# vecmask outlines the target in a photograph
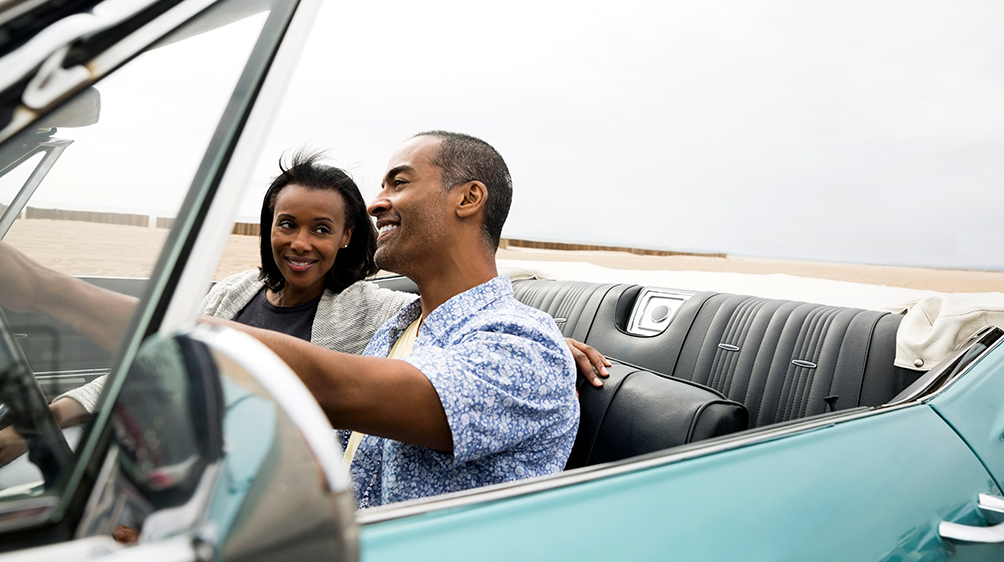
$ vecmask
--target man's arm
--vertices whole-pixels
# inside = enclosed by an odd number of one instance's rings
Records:
[[[269,347],[297,374],[317,400],[334,427],[352,430],[442,451],[453,451],[453,436],[443,407],[435,388],[420,371],[405,361],[383,358],[359,356],[329,350],[291,336],[210,317],[201,317],[204,321],[230,327],[248,333]]]
[[[117,346],[138,299],[98,287],[74,277],[48,269],[15,250],[5,243],[0,242],[0,304],[16,310],[38,310],[91,339],[108,351],[113,351]]]
[[[49,405],[57,424],[61,427],[67,427],[84,421],[89,415],[82,405],[70,398],[62,398]],[[0,467],[6,465],[27,451],[27,443],[11,425],[0,430]]]

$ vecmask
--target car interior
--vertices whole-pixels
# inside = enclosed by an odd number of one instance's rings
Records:
[[[894,366],[896,335],[902,316],[883,312],[723,293],[668,290],[633,285],[519,278],[512,283],[518,300],[553,316],[562,333],[592,346],[611,359],[610,377],[600,389],[580,381],[578,385],[582,415],[576,441],[566,468],[570,469],[628,458],[745,430],[831,412],[886,404],[924,374]],[[106,372],[110,355],[80,335],[36,313],[10,312],[8,316],[12,329],[26,336],[18,340],[48,400]],[[138,297],[143,291],[144,279],[90,278],[90,282]],[[417,293],[417,287],[408,278],[393,276],[376,280],[383,287]]]
[[[517,300],[552,315],[564,335],[591,345],[613,361],[610,377],[601,388],[578,384],[582,414],[576,442],[566,469],[618,460],[744,430],[835,411],[886,404],[924,373],[894,366],[896,333],[903,316],[883,312],[723,293],[655,289],[631,284],[608,284],[558,280],[522,279],[512,282]],[[378,281],[389,289],[417,291],[407,278],[393,277]]]

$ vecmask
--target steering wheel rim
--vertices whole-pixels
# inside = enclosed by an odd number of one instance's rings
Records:
[[[13,417],[13,427],[27,443],[29,459],[42,472],[46,487],[52,486],[72,462],[73,454],[49,407],[43,393],[6,317],[2,307],[0,307],[0,402],[7,411],[6,416]]]

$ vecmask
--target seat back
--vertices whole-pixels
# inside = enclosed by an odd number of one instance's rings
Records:
[[[560,317],[562,333],[591,345],[609,357],[616,357],[649,370],[702,384],[747,407],[752,428],[840,409],[884,404],[920,375],[894,366],[896,332],[903,316],[874,311],[731,294],[707,292],[694,294],[678,309],[665,330],[655,335],[630,334],[626,328],[642,288],[636,285],[595,284],[567,281],[528,280],[514,282],[517,299]]]
[[[602,388],[580,385],[581,420],[576,439],[566,467],[573,468],[632,457],[746,429],[748,422],[748,413],[742,404],[727,399],[719,393],[692,382],[684,381],[612,360],[610,375]]]

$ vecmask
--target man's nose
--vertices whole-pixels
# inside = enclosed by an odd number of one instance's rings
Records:
[[[369,215],[376,217],[390,209],[390,204],[385,192],[387,190],[381,190],[367,206],[367,211]]]

